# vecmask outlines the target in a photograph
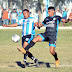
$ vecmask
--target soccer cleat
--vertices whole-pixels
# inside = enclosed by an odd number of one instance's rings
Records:
[[[26,66],[26,61],[22,61],[21,64],[25,66]]]
[[[19,51],[25,54],[26,54],[26,50],[23,48],[17,48]]]
[[[38,59],[35,59],[34,62],[35,63],[38,68],[39,66]]]
[[[55,61],[55,65],[57,69],[59,66],[59,59]]]

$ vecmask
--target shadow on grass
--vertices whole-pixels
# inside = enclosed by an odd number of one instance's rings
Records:
[[[55,64],[53,63],[41,62],[37,62],[39,63],[39,68],[47,68],[51,67],[50,64]],[[26,67],[38,67],[37,65],[33,63],[27,62]],[[22,63],[21,65],[21,62],[16,62],[18,66],[23,67],[21,68],[25,68],[25,67]]]
[[[21,68],[25,68],[26,67],[22,64],[20,63],[22,62],[16,62],[18,66],[23,67]]]

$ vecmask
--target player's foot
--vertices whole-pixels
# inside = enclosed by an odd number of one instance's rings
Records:
[[[20,63],[26,67],[26,61],[23,61]]]
[[[35,63],[38,68],[39,66],[38,59],[35,59],[34,62]]]
[[[57,69],[59,66],[59,59],[55,61],[55,65]]]
[[[19,51],[25,54],[26,54],[26,50],[23,48],[17,48]]]

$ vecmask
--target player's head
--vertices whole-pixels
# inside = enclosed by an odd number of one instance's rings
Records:
[[[48,13],[51,18],[53,16],[55,12],[55,8],[51,6],[51,7],[48,8]]]
[[[6,9],[2,9],[5,11],[6,11]]]
[[[16,12],[16,9],[13,9],[13,12]]]
[[[23,12],[24,18],[28,18],[30,14],[30,13],[28,9],[24,9]]]

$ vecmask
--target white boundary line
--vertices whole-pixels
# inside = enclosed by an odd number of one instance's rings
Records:
[[[65,67],[63,66],[68,67],[72,67],[72,65],[59,65],[59,67]]]
[[[72,65],[59,65],[59,67],[72,67]],[[21,67],[19,66],[0,66],[0,68],[11,67]],[[49,66],[52,67],[56,67],[53,65]],[[34,67],[35,67],[35,66],[34,65]],[[41,68],[41,67],[40,66],[40,68]]]
[[[21,67],[19,66],[0,66],[0,68],[11,67]]]
[[[12,27],[6,27],[0,26],[0,29],[22,29],[22,26]],[[59,27],[59,29],[72,29],[72,27]],[[41,29],[45,29],[47,27],[41,27]],[[36,29],[38,29],[37,26]]]

